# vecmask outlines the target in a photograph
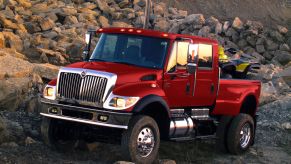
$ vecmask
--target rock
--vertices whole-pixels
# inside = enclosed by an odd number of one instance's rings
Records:
[[[30,1],[28,0],[16,0],[19,4],[25,8],[30,8],[32,5]]]
[[[32,13],[38,15],[36,14],[44,13],[49,11],[49,9],[46,3],[40,3],[38,4],[34,4],[32,8],[31,9]]]
[[[280,73],[280,77],[282,77],[285,82],[290,86],[291,86],[291,66],[287,68],[286,68],[281,72]]]
[[[19,52],[21,52],[23,49],[23,43],[20,37],[11,32],[3,32],[4,38],[6,39],[6,43],[5,43],[7,47],[12,48]]]
[[[239,40],[237,44],[240,49],[242,49],[248,45],[247,41],[243,39]]]
[[[286,27],[279,25],[278,24],[277,28],[280,33],[284,35],[288,33],[288,29]]]
[[[168,10],[169,13],[174,15],[178,15],[178,11],[177,8],[170,7]]]
[[[45,19],[44,19],[40,22],[40,26],[43,32],[44,31],[51,30],[54,26],[55,28],[55,24],[54,21],[50,20],[52,19],[47,18]]]
[[[158,162],[161,164],[176,164],[176,161],[167,159],[163,159]]]
[[[247,29],[247,31],[251,32],[253,34],[258,35],[263,29],[263,24],[260,22],[256,21],[252,21],[248,20],[245,25]]]
[[[211,30],[209,26],[205,26],[201,28],[198,33],[198,36],[207,37],[208,37],[209,34]]]
[[[225,21],[223,25],[223,32],[225,32],[226,33],[231,26],[231,23],[229,21]]]
[[[41,28],[38,23],[34,22],[25,22],[25,24],[24,24],[29,33],[33,34],[32,33],[40,32],[41,30]]]
[[[6,28],[16,30],[20,27],[17,25],[18,24],[12,22],[11,20],[7,19],[1,15],[0,16],[0,24],[1,24]]]
[[[104,0],[96,0],[98,8],[106,14],[109,14],[111,11],[110,7],[108,5]]]
[[[2,32],[0,32],[0,48],[5,48],[6,44],[5,46],[5,40],[4,36]]]
[[[79,23],[77,18],[75,16],[69,15],[71,16],[67,16],[64,21],[64,24],[69,24],[70,25]]]
[[[217,23],[215,27],[215,34],[221,34],[223,30],[222,24],[221,23]]]
[[[118,161],[113,164],[133,164],[135,163],[124,161]]]
[[[284,42],[284,38],[281,33],[280,33],[277,31],[271,31],[270,33],[270,37],[274,40],[278,42]]]
[[[265,51],[264,45],[256,45],[256,51],[259,53],[264,53]]]
[[[25,144],[26,146],[36,143],[36,141],[30,137],[26,137],[25,142]]]
[[[2,147],[15,148],[19,146],[17,143],[13,142],[7,142],[0,145]]]
[[[95,150],[99,147],[100,143],[96,142],[92,143],[87,143],[86,146],[87,144],[87,148],[90,152],[97,151]]]
[[[124,27],[122,28],[128,28],[132,27],[132,26],[124,22],[118,21],[112,23],[112,27],[122,27],[120,28]]]
[[[190,25],[190,24],[197,25],[204,25],[205,23],[205,19],[203,15],[201,14],[190,14],[192,15],[188,15],[182,22],[182,23]]]
[[[110,26],[109,21],[106,17],[102,16],[99,16],[99,22],[101,25],[101,27],[109,27]]]
[[[180,29],[180,24],[179,23],[175,23],[171,25],[169,30],[167,31],[170,33],[179,33]]]
[[[243,30],[244,26],[243,22],[241,21],[239,17],[235,17],[234,21],[233,19],[232,27],[235,29],[241,31],[239,30]]]
[[[257,43],[256,38],[256,37],[252,35],[248,35],[250,36],[247,36],[246,41],[253,47],[257,46],[256,45],[256,41]]]
[[[279,46],[278,44],[277,44],[271,40],[266,40],[265,48],[266,46],[267,50],[272,51],[278,50]]]
[[[261,90],[260,101],[259,99],[260,105],[262,105],[267,104],[276,100],[277,100],[278,94],[276,89],[271,81],[267,83],[262,83]],[[257,79],[260,80],[262,79]]]
[[[61,8],[61,11],[64,16],[73,16],[77,14],[77,10],[75,8],[71,7],[64,7],[66,8]]]
[[[159,15],[164,16],[164,14],[166,10],[166,4],[162,2],[159,3],[154,5],[154,11],[155,15]]]
[[[281,44],[279,50],[284,51],[290,51],[290,46],[289,48],[288,44]]]
[[[281,123],[282,128],[286,130],[291,130],[291,123],[290,122],[286,122],[282,124]]]
[[[155,26],[155,30],[157,30],[167,32],[169,28],[169,24],[167,20],[165,19],[157,19],[156,22]]]
[[[286,51],[281,51],[279,50],[275,52],[275,57],[272,59],[277,61],[281,64],[284,65],[288,64],[291,60],[291,55],[290,53]]]

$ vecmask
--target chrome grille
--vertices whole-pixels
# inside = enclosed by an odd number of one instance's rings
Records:
[[[65,72],[61,72],[59,76],[58,87],[58,97],[68,99],[84,101],[88,102],[101,103],[104,95],[107,83],[107,78],[97,76],[89,75],[86,76],[82,78],[81,74],[75,73]]]

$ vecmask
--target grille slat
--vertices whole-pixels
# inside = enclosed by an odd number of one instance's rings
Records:
[[[97,103],[101,103],[105,92],[105,90],[107,83],[107,78],[96,76],[88,75],[82,78],[80,74],[76,73],[72,73],[62,72],[61,71],[58,83],[58,95],[60,98],[71,99],[89,102]]]

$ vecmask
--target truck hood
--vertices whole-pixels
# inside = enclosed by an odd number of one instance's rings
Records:
[[[148,68],[133,66],[125,64],[114,63],[110,62],[80,62],[72,64],[71,64],[65,67],[72,68],[80,68],[93,70],[106,72],[113,73],[117,75],[117,79],[116,86],[121,85],[127,83],[133,83],[142,81],[141,78],[150,75],[155,75],[157,80],[161,79],[163,70],[152,69]]]

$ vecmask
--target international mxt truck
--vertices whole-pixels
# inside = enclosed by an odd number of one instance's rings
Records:
[[[220,78],[220,72],[218,54],[218,45],[217,41],[202,37],[167,33],[150,30],[131,28],[102,28],[92,32],[100,37],[98,42],[91,54],[90,50],[92,31],[86,37],[86,47],[83,55],[85,61],[72,64],[61,68],[57,78],[49,82],[46,86],[41,99],[42,105],[41,114],[43,118],[41,128],[44,141],[50,146],[62,149],[70,147],[78,140],[83,139],[114,143],[120,143],[125,157],[129,160],[138,163],[152,163],[156,161],[161,140],[184,141],[200,138],[215,137],[218,147],[222,150],[235,154],[243,153],[254,143],[256,124],[256,113],[261,86],[259,81],[228,79]]]

